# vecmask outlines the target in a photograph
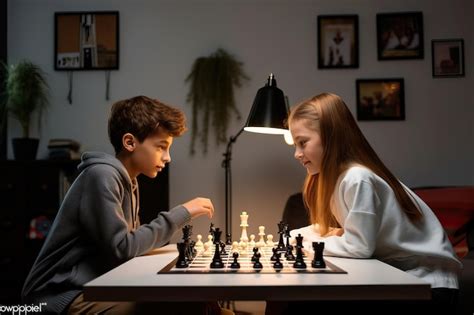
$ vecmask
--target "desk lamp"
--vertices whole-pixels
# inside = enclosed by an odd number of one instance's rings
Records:
[[[231,242],[232,216],[232,181],[231,172],[232,146],[243,131],[258,133],[273,134],[279,134],[284,135],[287,131],[284,125],[284,121],[288,115],[288,108],[283,91],[277,87],[276,81],[274,75],[270,74],[267,82],[264,87],[260,88],[257,93],[255,98],[245,126],[239,130],[235,136],[231,136],[228,142],[222,165],[225,170],[225,224],[227,243]]]

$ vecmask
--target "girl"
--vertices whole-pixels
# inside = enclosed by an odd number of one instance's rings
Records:
[[[443,229],[436,217],[429,207],[411,191],[396,179],[379,158],[358,127],[351,113],[342,99],[335,94],[323,93],[299,104],[292,109],[288,120],[289,128],[295,144],[295,158],[307,169],[307,176],[304,184],[303,193],[305,204],[309,210],[311,226],[292,231],[291,235],[303,234],[306,243],[305,248],[311,248],[311,241],[325,241],[324,255],[355,258],[375,258],[422,279],[431,284],[433,301],[438,306],[452,306],[457,297],[458,287],[457,274],[460,270],[461,266]]]

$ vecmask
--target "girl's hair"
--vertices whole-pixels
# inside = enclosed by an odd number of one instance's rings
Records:
[[[401,184],[383,163],[370,145],[357,125],[348,107],[340,97],[334,94],[324,93],[304,101],[292,108],[288,120],[289,124],[295,121],[303,120],[306,127],[319,133],[323,148],[323,156],[319,175],[307,175],[304,183],[303,194],[306,207],[310,210],[310,219],[313,224],[319,223],[322,235],[326,234],[329,227],[338,227],[337,222],[331,211],[331,199],[339,176],[350,167],[350,165],[355,163],[365,166],[387,182],[394,192],[397,200],[406,214],[413,223],[422,219],[422,214],[417,206]]]
[[[108,128],[109,138],[117,155],[122,149],[122,138],[125,133],[132,133],[141,143],[152,133],[159,129],[171,136],[176,137],[182,135],[186,129],[184,113],[180,110],[164,104],[157,100],[149,98],[145,96],[137,96],[132,98],[119,101],[112,105],[111,112],[108,124]]]

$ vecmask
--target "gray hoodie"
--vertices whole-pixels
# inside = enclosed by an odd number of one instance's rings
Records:
[[[167,212],[162,212],[149,224],[140,225],[137,210],[132,207],[132,182],[123,164],[113,156],[97,152],[83,153],[82,162],[78,167],[81,172],[69,190],[58,212],[51,229],[39,254],[24,284],[22,295],[25,303],[47,303],[46,311],[58,313],[63,312],[78,294],[82,293],[82,286],[86,283],[126,261],[167,243],[173,234],[191,219],[189,212],[182,206],[178,206]]]

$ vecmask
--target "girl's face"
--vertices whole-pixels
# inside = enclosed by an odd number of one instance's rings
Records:
[[[300,119],[298,120],[292,121],[289,127],[292,137],[294,141],[295,151],[294,157],[305,167],[309,175],[314,175],[319,173],[320,171],[323,154],[323,147],[319,133],[314,130],[310,129],[306,126],[308,120]]]

